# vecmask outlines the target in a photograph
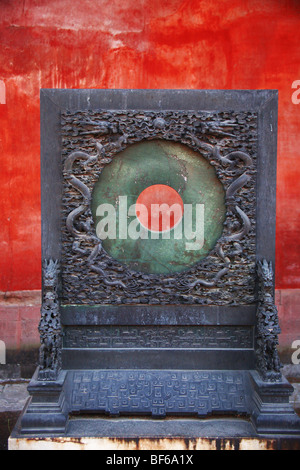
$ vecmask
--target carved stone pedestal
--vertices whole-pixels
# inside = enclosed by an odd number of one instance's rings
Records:
[[[140,414],[153,418],[160,419],[162,424],[158,425],[158,429],[168,428],[171,417],[182,417],[175,422],[183,435],[189,436],[191,422],[196,438],[245,437],[258,438],[287,436],[300,438],[300,420],[289,403],[289,398],[294,388],[284,379],[277,382],[264,382],[256,371],[179,371],[139,370],[135,371],[101,370],[72,370],[60,372],[57,382],[42,382],[37,380],[38,370],[28,387],[31,397],[13,433],[15,440],[27,437],[32,440],[35,436],[76,437],[95,437],[108,431],[111,425],[114,433],[124,440],[128,435],[123,431],[126,422],[128,431],[138,438],[135,425],[146,421],[136,418]],[[216,421],[215,416],[229,416],[228,421]],[[142,431],[149,433],[151,428],[143,423]],[[133,417],[127,421],[121,418],[127,415]],[[94,414],[94,419],[87,419],[88,414]],[[157,437],[154,431],[152,438]],[[171,436],[178,437],[173,435],[170,427]]]
[[[256,431],[253,421],[258,420],[254,410],[252,420],[248,418],[212,417],[204,419],[198,418],[169,418],[161,419],[130,417],[110,418],[96,416],[74,415],[69,418],[65,432],[49,432],[48,427],[43,427],[48,419],[41,414],[39,422],[40,430],[32,433],[21,433],[23,417],[19,421],[9,440],[9,450],[100,450],[113,451],[136,450],[171,451],[224,450],[300,450],[300,431],[296,429],[296,421],[294,416],[292,421],[292,409],[287,407],[284,412],[277,416],[276,423],[276,406],[273,402],[273,414],[270,421],[270,426],[266,433],[260,433]],[[286,422],[286,427],[282,428],[282,423]],[[277,428],[279,434],[273,432]],[[292,431],[289,435],[288,428]]]
[[[90,445],[136,448],[159,445],[198,448],[205,446],[243,447],[247,439],[257,446],[282,447],[282,435],[289,439],[300,436],[300,422],[288,402],[292,389],[282,377],[277,348],[280,329],[274,298],[277,103],[277,92],[273,90],[242,91],[170,90],[42,90],[41,95],[41,133],[43,300],[40,325],[41,344],[39,368],[29,386],[31,398],[12,435],[10,445],[73,445],[86,448]],[[185,207],[175,225],[175,208],[163,202],[158,209],[170,218],[167,230],[152,226],[152,214],[142,217],[138,202],[145,192],[161,202],[161,186]],[[125,199],[130,207],[123,218]],[[113,222],[114,227],[106,233],[105,226]]]
[[[293,392],[293,388],[284,377],[276,382],[264,382],[257,372],[252,372],[250,376],[253,389],[252,402],[252,419],[258,434],[267,434],[271,433],[288,434],[294,434],[300,436],[300,420],[289,402],[289,399]]]
[[[20,422],[22,434],[37,434],[64,435],[66,430],[69,414],[68,404],[65,395],[65,388],[67,371],[62,371],[59,375],[56,381],[45,382],[38,380],[38,374],[39,370],[38,368],[28,387],[28,391],[31,396],[22,415]]]

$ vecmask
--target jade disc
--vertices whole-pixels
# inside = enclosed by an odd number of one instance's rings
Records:
[[[116,225],[115,237],[110,236],[102,240],[102,245],[104,249],[110,256],[131,269],[140,272],[156,274],[164,274],[180,272],[188,269],[206,257],[214,247],[222,234],[226,214],[225,197],[225,191],[212,165],[199,153],[182,144],[161,140],[139,142],[129,146],[114,157],[112,162],[106,165],[94,187],[92,195],[92,213],[96,228],[105,215],[97,215],[97,208],[103,204],[109,204],[114,208]],[[123,233],[120,237],[120,196],[127,197],[127,207],[134,205],[143,191],[154,185],[164,185],[174,189],[181,198],[185,208],[189,207],[191,211],[193,224],[191,228],[194,232],[198,228],[196,218],[198,204],[204,208],[204,236],[199,249],[186,249],[193,240],[186,239],[184,228],[188,221],[188,213],[185,209],[180,223],[182,227],[182,234],[181,239],[176,235],[174,226],[168,233],[154,233],[139,224],[136,213],[132,212],[125,219],[125,225],[129,228],[132,222],[138,234],[140,229],[144,236],[134,239],[129,236],[124,237],[124,216],[122,220]]]

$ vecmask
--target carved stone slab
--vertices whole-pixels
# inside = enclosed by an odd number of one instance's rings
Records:
[[[68,304],[207,304],[221,305],[249,304],[255,302],[256,207],[257,135],[257,112],[197,112],[171,111],[165,112],[122,110],[111,112],[68,112],[62,114],[62,159],[64,173],[63,217],[61,223],[63,240],[62,279],[63,283],[62,302]],[[223,234],[211,253],[195,266],[177,275],[151,275],[131,270],[111,257],[104,249],[96,235],[91,213],[91,193],[104,167],[110,164],[120,151],[135,143],[154,139],[161,139],[184,144],[204,157],[214,168],[225,190],[227,210]]]
[[[299,420],[289,403],[292,388],[281,376],[277,349],[279,329],[277,312],[274,301],[275,214],[276,176],[277,92],[270,90],[251,91],[163,90],[43,90],[41,94],[42,256],[44,261],[42,315],[40,324],[41,344],[40,364],[28,388],[31,397],[17,426],[15,436],[67,436],[72,415],[89,413],[110,415],[194,416],[199,418],[231,414],[244,418],[257,434],[300,434]],[[96,233],[91,204],[94,185],[122,151],[126,152],[131,145],[160,140],[187,147],[213,169],[218,185],[225,194],[226,215],[222,234],[206,258],[187,266],[186,271],[172,271],[168,275],[140,272],[112,257],[104,248]],[[82,436],[86,435],[87,428],[97,436],[96,420],[85,417]]]
[[[242,327],[234,326],[220,327],[216,326],[210,327],[170,327],[122,326],[116,327],[71,327],[65,328],[64,335],[64,348],[143,348],[189,348],[193,349],[206,348],[216,348],[221,349],[242,348],[249,349],[253,348],[254,334],[252,327]]]
[[[112,415],[127,414],[148,414],[161,417],[168,415],[193,415],[204,416],[220,411],[238,414],[246,414],[248,410],[246,391],[246,381],[245,374],[241,372],[206,372],[172,371],[174,372],[141,370],[137,371],[99,371],[81,371],[70,373],[71,387],[72,391],[71,404],[72,411],[98,411]]]

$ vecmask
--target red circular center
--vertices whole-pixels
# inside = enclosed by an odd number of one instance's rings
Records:
[[[169,186],[161,184],[156,184],[149,187],[142,191],[137,200],[136,205],[136,214],[141,225],[151,231],[162,232],[169,230],[179,223],[183,215],[184,205],[181,197],[176,190]]]

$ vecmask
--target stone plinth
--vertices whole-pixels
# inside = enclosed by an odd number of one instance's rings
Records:
[[[258,436],[249,420],[237,419],[168,419],[164,420],[117,418],[113,419],[99,418],[88,418],[84,419],[75,417],[69,421],[66,435],[52,437],[48,436],[32,437],[34,436],[18,437],[14,431],[9,440],[9,450],[107,450],[119,451],[130,450],[137,451],[142,450],[165,451],[230,450],[300,450],[300,436]]]

